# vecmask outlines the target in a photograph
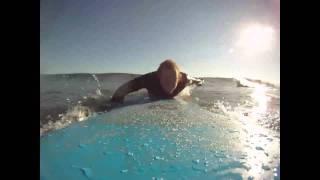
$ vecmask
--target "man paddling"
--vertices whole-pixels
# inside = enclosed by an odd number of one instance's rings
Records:
[[[111,101],[116,102],[123,102],[126,95],[132,92],[145,88],[147,89],[150,97],[160,99],[168,99],[173,98],[181,92],[187,85],[195,84],[199,86],[203,84],[203,80],[198,79],[194,78],[188,78],[186,73],[180,72],[180,69],[174,61],[168,59],[161,63],[157,71],[152,72],[145,74],[127,82],[119,87],[115,92],[112,97]]]

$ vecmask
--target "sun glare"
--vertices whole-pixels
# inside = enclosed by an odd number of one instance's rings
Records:
[[[242,51],[243,52],[248,55],[254,55],[265,52],[271,49],[272,47],[272,43],[274,36],[274,31],[272,27],[266,25],[256,24],[252,24],[254,25],[250,25],[243,29],[240,33],[240,37],[237,43],[237,45]]]

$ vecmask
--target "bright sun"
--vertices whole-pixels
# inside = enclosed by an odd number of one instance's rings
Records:
[[[240,32],[240,37],[236,45],[240,49],[246,54],[249,55],[254,55],[265,52],[271,49],[272,47],[272,43],[274,36],[274,31],[272,27],[266,25],[254,24],[249,26],[248,26]]]

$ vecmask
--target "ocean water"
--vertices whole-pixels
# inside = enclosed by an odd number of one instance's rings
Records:
[[[148,98],[144,89],[129,95],[122,106],[112,106],[109,101],[110,96],[119,85],[137,76],[132,74],[73,74],[71,75],[41,75],[40,106],[41,165],[42,179],[50,179],[47,171],[57,175],[52,178],[62,178],[61,171],[66,172],[69,167],[70,172],[77,171],[78,175],[75,179],[94,177],[112,177],[118,179],[210,179],[279,179],[280,159],[280,87],[244,79],[222,78],[204,78],[205,82],[203,86],[186,88],[175,100],[160,102],[151,102]],[[86,156],[97,159],[96,165],[92,167],[85,166],[85,159],[74,158]],[[96,128],[88,128],[88,122],[107,123]],[[96,134],[101,134],[100,140],[86,139]],[[103,153],[107,156],[107,160],[98,160]],[[62,146],[71,148],[69,152],[64,148],[58,149]],[[129,167],[124,167],[123,162],[130,163]],[[101,167],[107,168],[109,171],[100,171]],[[62,153],[70,155],[61,157],[58,155]],[[57,165],[61,168],[53,168],[52,164]],[[75,141],[82,138],[83,142]],[[88,151],[81,151],[87,147]],[[133,160],[127,159],[132,156]],[[70,147],[80,147],[75,149]],[[106,145],[109,149],[105,150]]]
[[[84,120],[96,113],[106,112],[111,110],[111,108],[109,100],[115,90],[123,83],[139,75],[134,74],[69,74],[64,75],[40,75],[40,135],[52,130],[65,127],[73,122]],[[180,94],[187,102],[198,104],[202,108],[215,113],[227,113],[231,115],[244,115],[252,119],[263,126],[280,132],[280,88],[268,86],[267,85],[250,82],[246,80],[240,80],[242,84],[250,86],[248,87],[237,87],[238,80],[230,78],[204,78],[205,84],[199,87],[190,87]],[[124,106],[140,103],[148,102],[148,99],[146,90],[141,90],[127,96]]]

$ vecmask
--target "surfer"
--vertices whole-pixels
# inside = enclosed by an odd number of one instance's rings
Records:
[[[111,102],[123,102],[126,95],[130,93],[138,90],[144,88],[146,88],[150,97],[154,99],[170,99],[174,97],[180,93],[186,86],[193,84],[200,86],[204,81],[200,79],[192,78],[188,77],[186,73],[181,72],[177,64],[173,60],[168,59],[161,63],[157,70],[157,71],[152,72],[145,74],[127,82],[119,87],[115,92],[112,97]]]

